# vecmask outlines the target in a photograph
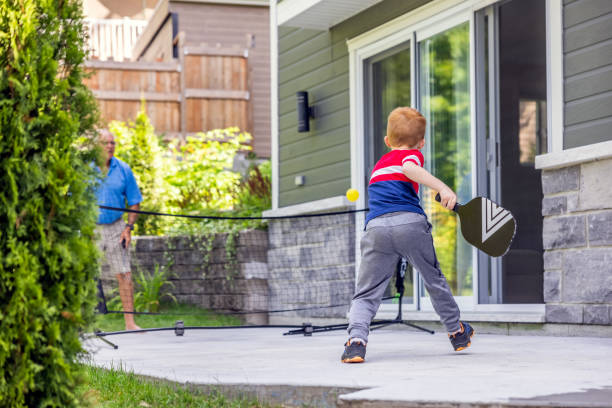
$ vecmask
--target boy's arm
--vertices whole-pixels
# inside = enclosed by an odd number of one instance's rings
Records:
[[[418,184],[422,184],[438,192],[441,198],[441,204],[447,209],[452,210],[457,202],[456,194],[443,182],[431,174],[425,169],[410,161],[406,161],[402,166],[402,170],[407,177]]]

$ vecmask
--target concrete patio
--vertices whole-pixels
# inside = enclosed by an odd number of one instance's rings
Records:
[[[343,331],[316,333],[311,337],[281,335],[287,330],[275,328],[251,328],[219,330],[187,330],[182,338],[170,331],[127,334],[106,337],[120,347],[116,350],[97,339],[88,340],[85,347],[92,352],[92,364],[103,367],[120,367],[138,374],[209,390],[213,388],[232,395],[255,395],[262,400],[287,406],[401,407],[612,407],[612,338],[517,336],[476,334],[470,349],[460,353],[453,352],[445,333],[431,335],[407,329],[387,328],[376,331],[371,335],[365,364],[346,365],[339,361],[346,335]]]

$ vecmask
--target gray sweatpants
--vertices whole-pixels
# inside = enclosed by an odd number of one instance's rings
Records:
[[[361,263],[355,293],[350,306],[348,332],[350,338],[360,338],[367,341],[370,323],[379,308],[384,293],[401,257],[405,258],[421,275],[434,308],[448,332],[460,331],[459,321],[460,313],[447,282],[439,267],[431,234],[431,226],[424,215],[408,212],[396,212],[383,215],[370,220],[361,241]]]

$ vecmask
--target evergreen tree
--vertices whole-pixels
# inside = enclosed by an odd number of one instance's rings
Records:
[[[94,155],[92,150],[77,145],[79,139],[91,133],[97,118],[94,98],[82,83],[83,71],[81,66],[86,56],[80,0],[0,0],[0,13],[0,235],[0,407],[67,407],[80,405],[76,389],[82,375],[77,360],[82,351],[79,335],[92,319],[95,300],[94,282],[98,253],[93,238],[96,214],[95,199],[91,188],[93,173],[90,163]]]

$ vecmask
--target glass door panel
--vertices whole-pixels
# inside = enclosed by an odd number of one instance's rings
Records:
[[[366,185],[368,185],[370,176],[375,163],[389,150],[384,143],[384,137],[386,133],[387,119],[390,112],[398,106],[411,106],[411,54],[410,43],[407,42],[375,56],[365,61],[366,91],[365,95],[366,107],[366,167]],[[403,303],[414,304],[415,287],[414,282],[413,270],[408,266],[405,270]],[[398,295],[396,287],[396,275],[395,272],[387,288],[384,296],[388,298]],[[396,303],[397,299],[386,299],[383,303]],[[396,267],[401,270],[401,260]]]
[[[459,202],[468,202],[472,197],[472,152],[471,129],[470,59],[470,35],[469,22],[466,22],[418,42],[419,72],[419,108],[427,119],[426,141],[424,151],[426,167],[432,174],[439,178],[457,193]],[[440,266],[455,296],[468,297],[473,296],[473,280],[474,264],[472,247],[463,239],[455,213],[442,208],[434,199],[436,193],[425,186],[422,190],[422,203],[433,225],[432,232]],[[423,299],[423,305],[428,304],[427,299]],[[425,296],[425,291],[421,289],[421,296]]]

